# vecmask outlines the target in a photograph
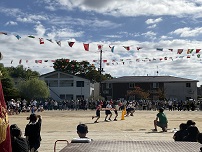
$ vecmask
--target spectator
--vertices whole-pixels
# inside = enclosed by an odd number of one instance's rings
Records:
[[[21,131],[16,124],[14,124],[10,126],[11,139],[12,151],[13,152],[27,152],[29,151],[28,147],[28,143],[27,143],[26,139],[21,137],[22,133]]]
[[[201,145],[202,143],[202,133],[199,133],[197,136],[197,140]],[[202,148],[201,146],[200,151],[202,152]]]
[[[162,112],[164,112],[164,109],[163,108],[159,108],[159,113],[157,115],[155,120],[154,121],[154,125],[155,129],[152,131],[157,131],[157,126],[161,128],[162,128],[163,132],[167,132],[167,123],[168,123],[166,115]]]
[[[40,147],[41,135],[40,137],[41,126],[42,120],[40,115],[32,114],[31,113],[30,117],[27,117],[28,120],[30,120],[28,124],[26,126],[25,131],[25,135],[27,140],[29,144],[29,146],[30,152],[34,152],[38,150],[37,149]],[[38,122],[37,120],[38,117]]]
[[[180,130],[175,133],[173,137],[174,140],[177,141],[183,141],[184,138],[187,134],[187,129],[186,131],[187,127],[187,124],[183,123],[181,123],[179,127]]]
[[[197,142],[197,136],[199,133],[199,131],[197,127],[193,125],[191,127],[190,125],[187,129],[187,134],[188,132],[187,136],[185,136],[183,140],[189,142]]]

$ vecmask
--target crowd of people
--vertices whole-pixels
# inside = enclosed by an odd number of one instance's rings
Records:
[[[40,101],[34,100],[28,101],[24,99],[25,100],[16,100],[12,99],[8,101],[7,100],[8,114],[12,115],[14,114],[18,114],[21,112],[39,111],[48,110],[78,110],[82,109],[83,110],[92,109],[92,110],[96,109],[100,102],[101,101],[95,100],[79,100],[81,99],[75,100],[63,100],[59,101],[51,100],[52,99],[43,101],[39,100]],[[132,107],[130,108],[126,108],[134,112],[134,110],[157,110],[161,107],[170,111],[178,110],[179,111],[186,111],[202,110],[202,102],[198,101],[189,100],[187,101],[175,101],[171,100],[165,101],[160,101],[141,100],[137,101],[133,100],[113,100],[113,103],[116,107],[118,104],[119,108],[119,109],[116,110],[122,110],[124,106],[127,107]],[[111,101],[102,101],[103,103],[102,107],[104,107]],[[131,115],[133,115],[132,113],[131,111]]]

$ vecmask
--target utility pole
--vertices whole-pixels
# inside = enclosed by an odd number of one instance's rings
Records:
[[[101,78],[103,70],[102,67],[102,49],[100,49],[100,65],[99,70],[100,76],[99,89],[99,94],[101,97]]]

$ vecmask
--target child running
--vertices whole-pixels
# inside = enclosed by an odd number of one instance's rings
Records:
[[[94,122],[94,123],[98,123],[98,119],[100,118],[100,110],[102,109],[102,105],[100,104],[99,104],[96,109],[96,116],[92,116],[92,119],[97,118]]]

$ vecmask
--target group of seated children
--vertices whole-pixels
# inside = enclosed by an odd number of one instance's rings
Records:
[[[176,141],[180,141],[193,142],[197,142],[199,137],[200,139],[201,137],[200,138],[201,134],[196,126],[196,123],[194,121],[190,120],[188,120],[187,123],[181,123],[179,126],[179,131],[178,131],[174,134],[173,139]]]

